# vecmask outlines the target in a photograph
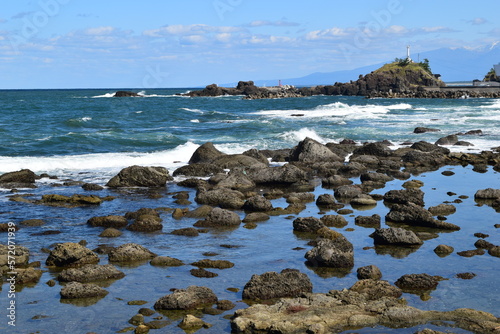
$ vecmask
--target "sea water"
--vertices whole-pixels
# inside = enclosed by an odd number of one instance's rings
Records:
[[[446,311],[464,307],[476,308],[499,316],[500,300],[497,285],[498,259],[488,255],[465,258],[455,254],[440,259],[432,250],[439,244],[452,245],[456,251],[474,249],[474,233],[481,232],[491,235],[487,240],[496,245],[500,244],[497,213],[486,205],[474,201],[474,191],[490,187],[499,188],[500,175],[490,168],[486,173],[476,173],[469,167],[447,167],[435,172],[411,176],[424,182],[425,207],[458,200],[459,195],[465,196],[456,206],[458,211],[447,220],[460,226],[461,231],[440,234],[417,249],[406,253],[381,252],[373,248],[373,241],[369,236],[373,229],[355,226],[355,216],[378,214],[384,218],[389,209],[380,202],[377,206],[345,215],[349,225],[337,229],[354,244],[355,266],[349,273],[327,272],[306,266],[304,255],[308,248],[309,236],[292,232],[293,218],[324,215],[314,203],[308,203],[305,211],[291,217],[274,217],[252,229],[241,227],[232,230],[210,231],[194,238],[168,234],[173,230],[191,226],[197,221],[192,219],[174,220],[168,211],[161,211],[164,229],[161,233],[138,233],[124,230],[123,236],[111,239],[97,237],[103,229],[87,227],[86,221],[93,216],[118,215],[144,207],[172,209],[178,207],[171,195],[179,191],[189,191],[192,204],[184,207],[195,209],[194,191],[170,183],[165,190],[155,190],[155,197],[147,189],[110,190],[89,193],[117,198],[98,207],[58,208],[9,201],[10,190],[0,189],[0,221],[17,223],[26,219],[41,218],[47,223],[40,227],[24,227],[16,232],[16,244],[30,248],[32,261],[41,261],[44,272],[39,283],[16,292],[16,327],[8,326],[8,285],[4,283],[0,298],[0,330],[15,333],[36,332],[113,333],[130,325],[126,322],[142,307],[152,308],[156,300],[169,293],[170,289],[198,285],[211,287],[219,298],[233,301],[239,309],[248,306],[241,301],[241,290],[253,274],[295,267],[309,276],[316,292],[347,288],[357,280],[355,268],[375,263],[381,269],[384,279],[394,283],[403,274],[426,273],[446,278],[428,298],[410,294],[403,295],[413,307]],[[359,97],[316,96],[305,98],[261,100],[243,100],[241,96],[228,96],[213,98],[190,98],[177,95],[188,89],[166,89],[141,92],[142,97],[113,98],[114,90],[13,90],[0,92],[0,174],[27,168],[37,173],[47,173],[59,179],[39,179],[36,189],[19,189],[20,193],[34,199],[53,193],[68,195],[86,192],[78,185],[58,186],[68,179],[103,185],[124,167],[135,165],[167,167],[170,172],[185,164],[199,145],[210,141],[224,153],[240,153],[250,148],[265,149],[291,148],[307,136],[323,143],[352,139],[359,143],[388,140],[397,148],[405,142],[427,141],[433,143],[442,136],[482,129],[482,135],[459,136],[461,140],[470,142],[473,146],[450,147],[454,151],[478,152],[500,146],[500,101],[491,99],[430,100],[420,99],[366,99]],[[60,300],[60,284],[50,288],[45,282],[56,278],[59,273],[44,267],[47,254],[40,250],[61,242],[75,242],[86,240],[90,249],[102,244],[117,246],[129,242],[139,243],[155,253],[181,259],[187,265],[173,268],[152,267],[147,262],[136,266],[117,266],[126,274],[125,278],[104,284],[109,293],[104,299],[86,303]],[[220,276],[209,279],[190,276],[191,263],[204,258],[205,251],[217,253],[214,259],[228,260],[236,264],[232,269],[214,270]],[[235,310],[217,316],[196,314],[214,326],[206,333],[230,333],[229,321],[222,317]],[[162,332],[183,333],[177,326],[182,314],[162,314],[171,324]],[[403,180],[395,180],[371,193],[383,194],[390,189],[402,189]],[[439,129],[440,132],[412,133],[417,126]],[[472,272],[477,275],[471,280],[457,279],[456,273]],[[46,230],[59,230],[61,234],[40,236],[32,235]],[[126,301],[140,299],[148,302],[142,306],[129,306]],[[316,196],[333,191],[317,186],[314,192]],[[272,200],[273,207],[288,206],[283,199]],[[448,178],[440,174],[446,169],[456,173]],[[0,234],[0,243],[7,244],[7,234]],[[100,255],[100,264],[107,264],[107,256]],[[396,332],[412,333],[414,328]],[[230,292],[227,288],[237,288],[240,292]],[[237,247],[227,248],[220,245],[232,245]]]

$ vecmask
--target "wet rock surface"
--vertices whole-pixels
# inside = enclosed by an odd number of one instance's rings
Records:
[[[259,275],[253,275],[244,287],[242,295],[244,299],[259,300],[266,300],[285,297],[295,297],[306,292],[312,292],[312,284],[306,274],[294,269],[284,269],[279,273],[273,272],[269,272]]]

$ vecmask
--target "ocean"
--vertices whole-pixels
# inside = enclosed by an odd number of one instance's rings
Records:
[[[493,225],[498,222],[493,208],[474,202],[474,191],[490,187],[499,188],[500,175],[489,167],[487,173],[477,173],[469,166],[446,166],[438,171],[411,176],[424,182],[426,207],[454,200],[461,194],[464,198],[448,221],[463,227],[459,232],[443,233],[409,254],[376,253],[369,235],[374,230],[354,225],[354,216],[378,214],[384,217],[389,209],[382,204],[347,216],[348,226],[339,229],[355,246],[355,269],[342,275],[320,272],[305,265],[304,255],[309,239],[292,232],[290,217],[274,217],[252,229],[243,227],[230,231],[211,231],[192,238],[167,234],[172,230],[190,226],[197,221],[186,219],[174,220],[168,210],[162,211],[163,233],[142,234],[125,230],[122,237],[111,239],[97,237],[101,230],[87,226],[86,221],[93,216],[118,215],[144,207],[179,208],[171,194],[188,190],[192,203],[187,208],[195,209],[194,191],[171,183],[158,197],[143,189],[115,190],[105,189],[94,194],[117,196],[114,200],[97,207],[59,208],[8,201],[12,193],[7,189],[0,189],[0,223],[15,222],[35,218],[44,220],[47,224],[37,227],[22,227],[16,234],[16,243],[31,249],[31,261],[40,261],[43,274],[40,283],[17,291],[16,327],[8,326],[6,314],[8,288],[5,284],[0,292],[0,331],[11,333],[41,332],[112,333],[130,326],[127,322],[141,307],[127,305],[127,301],[141,299],[147,302],[143,307],[151,308],[157,299],[169,293],[170,289],[198,285],[211,287],[219,298],[231,300],[240,308],[248,307],[241,299],[241,290],[252,275],[294,267],[308,274],[317,293],[350,287],[356,280],[356,267],[375,263],[382,271],[385,279],[392,283],[403,274],[424,272],[446,278],[428,298],[410,294],[404,294],[410,305],[423,309],[450,310],[462,307],[476,308],[499,316],[500,302],[497,280],[499,272],[498,259],[488,255],[466,258],[453,254],[445,258],[437,257],[432,250],[439,244],[450,244],[458,251],[474,249],[474,232],[490,234],[488,241],[499,246],[500,235]],[[68,195],[85,192],[80,186],[70,183],[61,185],[69,180],[104,184],[123,168],[134,165],[167,167],[170,173],[187,162],[198,146],[209,141],[224,153],[241,153],[251,148],[262,149],[291,148],[306,137],[325,143],[351,139],[359,143],[388,140],[397,148],[408,142],[425,141],[433,143],[441,137],[481,129],[482,135],[461,135],[458,139],[469,142],[472,146],[453,146],[450,150],[476,153],[500,146],[500,100],[488,99],[366,99],[361,97],[317,96],[302,98],[259,100],[243,100],[241,96],[190,98],[177,95],[189,89],[151,89],[141,92],[142,97],[113,98],[115,89],[59,90],[0,90],[0,174],[27,168],[38,174],[45,173],[58,178],[38,180],[36,189],[19,189],[20,193],[35,199],[50,193]],[[159,268],[148,265],[118,267],[127,277],[102,285],[110,292],[105,298],[88,304],[59,300],[60,285],[49,287],[46,282],[57,277],[58,273],[44,266],[47,254],[41,251],[57,242],[87,240],[90,250],[102,244],[115,246],[134,241],[158,254],[180,258],[187,265],[175,268]],[[212,279],[191,277],[189,263],[202,259],[205,252],[217,252],[216,258],[232,261],[236,267],[217,271],[219,276]],[[230,333],[229,321],[223,318],[235,310],[219,315],[195,314],[214,326],[199,333]],[[184,333],[177,326],[183,315],[165,312],[162,319],[168,321],[167,333]],[[361,333],[395,332],[412,334],[416,328],[404,329],[373,328],[356,330]],[[382,194],[391,189],[402,189],[403,180],[396,180],[373,192]],[[299,216],[322,216],[313,202]],[[457,279],[455,274],[473,271],[477,276],[471,280]],[[440,132],[412,133],[416,127],[436,128]],[[318,185],[313,193],[317,195],[333,192]],[[35,234],[49,230],[59,230],[60,234],[39,236]],[[275,207],[287,205],[284,199],[272,200]],[[456,174],[448,178],[440,174],[449,169]],[[7,234],[0,234],[0,243],[7,244]],[[101,255],[100,264],[107,264],[107,256]],[[240,292],[231,292],[227,288],[237,288]],[[224,243],[239,247],[224,248]]]

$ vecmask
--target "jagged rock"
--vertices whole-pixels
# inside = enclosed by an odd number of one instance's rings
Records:
[[[378,228],[380,227],[381,219],[380,215],[376,214],[375,214],[371,216],[357,216],[355,219],[355,224],[359,226],[368,227]]]
[[[37,201],[36,204],[41,204],[50,206],[63,207],[71,207],[93,205],[100,205],[103,201],[113,199],[109,197],[102,198],[98,196],[94,195],[85,195],[75,194],[71,196],[67,196],[56,194],[47,194],[42,196],[41,200]]]
[[[431,214],[436,216],[438,215],[443,216],[450,215],[456,212],[456,207],[450,204],[439,204],[439,205],[431,207],[428,209]]]
[[[350,162],[343,166],[338,169],[338,173],[343,176],[350,177],[355,177],[359,176],[367,171],[367,167],[364,165],[360,163],[356,162]]]
[[[185,264],[181,261],[181,260],[167,256],[157,256],[150,261],[150,264],[154,266],[181,266]]]
[[[205,191],[201,191],[196,195],[195,200],[197,203],[215,206],[219,206],[226,209],[241,209],[245,202],[245,196],[240,192],[236,190],[225,189],[219,188],[221,189],[217,189]]]
[[[163,226],[161,222],[162,220],[158,216],[154,215],[141,215],[130,225],[127,228],[127,230],[139,232],[153,232],[158,231],[163,229]]]
[[[110,262],[133,262],[147,260],[156,257],[156,254],[150,251],[144,247],[140,245],[133,243],[128,243],[120,246],[114,249],[108,254],[108,258]]]
[[[112,188],[123,187],[164,187],[167,181],[173,180],[168,171],[165,167],[152,167],[132,166],[123,169],[105,185]]]
[[[214,208],[208,205],[202,205],[197,208],[191,211],[188,211],[185,215],[186,218],[203,218],[209,215],[210,213],[213,209]]]
[[[394,180],[394,178],[385,174],[380,173],[376,172],[367,172],[369,173],[365,173],[361,174],[360,178],[361,182],[365,182],[370,181],[384,183]]]
[[[303,293],[312,292],[313,287],[307,275],[295,269],[283,269],[280,273],[272,272],[267,272],[261,275],[253,275],[250,280],[246,283],[242,293],[243,299],[260,300],[265,300],[277,298],[292,297],[297,297]]]
[[[422,127],[416,127],[413,132],[414,133],[418,134],[422,133],[433,132],[438,132],[442,130],[438,129]]]
[[[231,262],[226,260],[218,260],[202,259],[204,260],[197,261],[193,263],[190,264],[201,268],[207,268],[226,269],[231,268],[235,265]]]
[[[214,188],[226,188],[230,189],[243,191],[252,189],[255,187],[255,183],[250,179],[246,175],[243,171],[237,168],[230,171],[229,174],[219,174],[215,175],[209,179],[209,183],[214,184]]]
[[[411,189],[397,190],[391,190],[385,193],[384,197],[384,201],[391,203],[405,204],[412,203],[420,206],[424,206],[424,192],[419,189],[409,188]]]
[[[73,281],[82,283],[86,283],[94,281],[99,281],[113,279],[118,279],[122,278],[126,275],[111,264],[105,265],[86,265],[79,268],[72,268],[63,270],[58,276],[58,281],[63,282],[71,282]]]
[[[390,245],[407,246],[411,246],[422,245],[423,243],[414,232],[410,231],[400,228],[394,228],[379,228],[375,230],[375,232],[370,235],[374,240],[374,244],[379,245]]]
[[[500,189],[487,188],[487,189],[478,190],[475,194],[474,197],[476,199],[495,199],[500,198]]]
[[[359,194],[350,200],[349,204],[356,206],[373,206],[377,204],[377,202],[372,196],[365,194]]]
[[[410,225],[415,226],[421,226],[441,229],[448,230],[458,230],[461,228],[454,224],[437,220],[433,218],[431,213],[427,210],[413,203],[409,203],[407,204],[396,204],[392,206],[390,212],[386,216],[386,220],[397,223],[401,223]]]
[[[99,191],[104,189],[105,188],[97,184],[85,183],[82,186],[82,188],[86,191]]]
[[[298,144],[290,153],[289,161],[297,161],[310,163],[320,161],[320,162],[329,161],[342,161],[344,160],[334,153],[326,146],[310,138],[306,138]]]
[[[241,224],[241,220],[238,214],[234,212],[225,209],[219,208],[214,208],[206,218],[205,220],[201,220],[196,223],[195,226],[200,227],[232,227],[237,226]]]
[[[87,283],[89,284],[84,284],[77,282],[70,282],[65,286],[61,289],[60,294],[62,299],[74,299],[81,298],[100,297],[107,296],[108,292],[95,284]]]
[[[305,203],[312,202],[315,200],[315,196],[313,193],[305,192],[293,192],[285,195],[283,196],[287,199],[287,203]]]
[[[316,205],[322,207],[330,208],[334,208],[338,207],[339,204],[336,201],[334,196],[330,194],[321,194],[323,195],[319,195],[316,201]]]
[[[5,272],[11,271],[9,268],[9,261],[15,261],[16,267],[24,267],[28,265],[29,261],[30,253],[29,249],[23,246],[17,245],[15,249],[15,254],[12,254],[12,249],[9,253],[9,246],[2,244],[0,244],[0,274],[3,274]]]
[[[437,140],[435,144],[436,145],[454,145],[458,142],[458,138],[457,135],[448,135],[450,136],[443,137]]]
[[[262,212],[269,211],[273,209],[272,203],[269,200],[262,196],[258,195],[257,195],[248,199],[243,206],[244,211]]]
[[[14,272],[17,273],[13,276],[15,276],[15,280],[16,284],[21,285],[37,283],[40,279],[42,275],[42,271],[41,270],[29,267],[24,269],[20,268],[16,268]]]
[[[376,279],[361,279],[354,284],[348,291],[353,291],[363,295],[368,300],[379,300],[383,298],[400,298],[403,292],[399,287],[393,286],[388,282]]]
[[[134,92],[128,91],[118,91],[112,96],[115,97],[141,97],[143,96],[139,94]]]
[[[113,238],[118,237],[122,235],[122,232],[114,228],[108,228],[99,234],[99,237]]]
[[[159,310],[191,310],[196,308],[205,304],[212,304],[217,303],[218,299],[211,289],[204,287],[194,286],[190,286],[186,289],[180,289],[175,291],[171,294],[165,296],[159,299],[154,305],[154,309]]]
[[[319,219],[324,223],[325,226],[332,227],[342,228],[346,226],[348,223],[344,216],[338,215],[326,215]]]
[[[189,161],[189,164],[198,163],[208,163],[225,154],[218,150],[211,142],[207,142],[196,149]]]
[[[187,228],[185,228],[177,229],[169,233],[175,235],[180,235],[184,236],[193,237],[199,236],[199,230],[191,227]]]
[[[173,172],[173,176],[183,175],[193,177],[204,177],[219,174],[217,173],[222,173],[225,171],[222,167],[209,163],[195,163],[183,166],[177,169]]]
[[[266,184],[270,185],[277,184],[291,184],[300,182],[307,181],[307,177],[305,172],[297,167],[289,164],[285,164],[284,166],[274,167],[261,167],[263,168],[256,167],[250,168],[246,170],[247,176],[257,184]]]
[[[194,269],[191,269],[190,271],[191,275],[196,277],[203,278],[210,278],[217,277],[218,275],[217,273],[211,272],[203,268],[198,268]]]
[[[306,253],[305,257],[310,264],[321,267],[342,268],[352,268],[354,265],[354,260],[353,245],[343,236],[341,235],[334,240],[324,239],[320,239],[315,247]]]
[[[439,282],[439,280],[435,277],[424,273],[422,274],[409,274],[401,276],[394,284],[398,287],[404,290],[432,290],[436,288]]]
[[[300,218],[296,218],[293,222],[293,230],[299,232],[313,232],[313,233],[322,228],[325,227],[325,226],[321,220],[317,218],[313,217],[298,217]]]
[[[212,161],[213,164],[225,169],[231,169],[240,167],[244,168],[257,167],[255,168],[267,167],[268,165],[267,163],[263,163],[255,158],[245,155],[241,154],[236,154],[232,155],[223,155],[219,157]]]
[[[159,218],[160,217],[159,213],[155,209],[149,208],[142,208],[138,210],[133,212],[127,212],[124,217],[130,220],[135,220],[139,218],[140,216],[147,215],[155,216]]]
[[[185,331],[190,332],[195,331],[198,329],[205,328],[209,328],[212,326],[201,319],[200,319],[192,315],[188,314],[184,316],[183,320],[179,323],[178,327],[179,327]]]
[[[37,177],[35,173],[28,169],[23,169],[19,171],[5,173],[0,176],[0,187],[9,189],[18,188],[35,188],[35,182]]]
[[[495,246],[488,249],[488,254],[495,257],[500,257],[500,246]]]
[[[361,267],[357,269],[357,278],[361,280],[364,279],[368,279],[379,280],[382,278],[382,274],[380,270],[377,266],[373,265],[371,265],[367,266]]]
[[[359,186],[355,185],[344,185],[346,186],[341,186],[334,190],[334,196],[337,198],[353,198],[361,194],[362,194],[362,190]]]
[[[77,243],[68,242],[66,243],[58,244],[50,253],[46,261],[46,265],[51,266],[66,267],[70,266],[74,267],[81,266],[87,264],[95,264],[99,262],[99,256],[93,252],[89,249]]]
[[[95,227],[99,227],[114,228],[118,229],[127,226],[128,222],[127,218],[123,216],[114,215],[111,215],[107,216],[98,216],[90,218],[87,222],[88,225]]]
[[[392,154],[392,150],[387,146],[387,144],[379,142],[375,142],[373,143],[369,143],[362,146],[354,150],[353,155],[357,156],[358,155],[370,155],[380,157],[387,157],[391,155]]]
[[[446,245],[440,244],[434,250],[435,253],[439,255],[448,255],[454,252],[454,248],[450,246]]]
[[[328,188],[334,188],[345,185],[350,185],[354,182],[349,179],[345,177],[343,177],[339,175],[333,175],[333,176],[323,179],[322,180],[322,186]]]
[[[270,219],[270,216],[268,214],[261,212],[252,212],[248,214],[247,214],[243,220],[241,221],[244,223],[253,223],[258,222],[265,221]]]

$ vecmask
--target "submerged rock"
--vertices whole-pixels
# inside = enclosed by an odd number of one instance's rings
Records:
[[[375,232],[370,235],[374,240],[374,244],[379,245],[387,245],[410,246],[415,246],[424,244],[417,236],[414,232],[400,228],[394,228],[379,228],[375,230]]]
[[[242,293],[243,295],[243,299],[260,300],[267,300],[276,298],[291,297],[297,297],[303,293],[312,292],[313,287],[307,275],[295,269],[283,269],[280,273],[272,272],[267,272],[261,275],[253,275],[248,283],[246,283]]]
[[[233,227],[241,225],[241,219],[237,213],[225,209],[219,208],[214,208],[208,215],[205,220],[201,220],[196,223],[195,222],[195,226],[200,227]]]
[[[438,285],[439,281],[436,277],[423,273],[425,274],[409,274],[401,276],[394,284],[400,288],[404,290],[434,290]]]
[[[35,188],[35,182],[37,177],[35,173],[28,169],[23,169],[19,171],[5,173],[0,176],[0,188],[12,189],[15,188]]]

